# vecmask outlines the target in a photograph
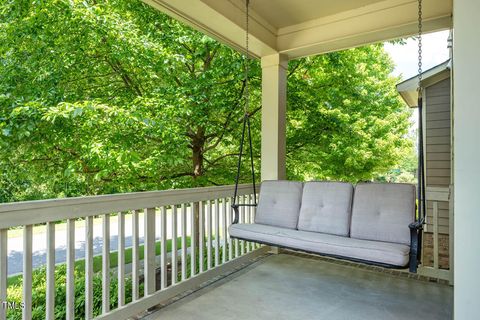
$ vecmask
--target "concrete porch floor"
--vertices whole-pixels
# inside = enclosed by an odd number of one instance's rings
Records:
[[[367,319],[452,319],[453,299],[453,288],[447,285],[426,282],[319,260],[285,254],[279,254],[266,257],[242,270],[173,303],[145,318],[149,320],[187,319],[204,320],[229,319],[273,319],[277,320],[290,319]]]

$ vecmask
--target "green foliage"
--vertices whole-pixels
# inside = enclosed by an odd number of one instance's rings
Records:
[[[46,293],[46,268],[39,268],[32,273],[32,285],[34,289],[32,293],[32,319],[39,320],[45,318]],[[55,319],[66,319],[66,264],[56,266],[55,273]],[[85,319],[85,274],[83,270],[76,269],[74,274],[75,306],[75,319]],[[101,315],[102,299],[102,277],[101,273],[95,273],[93,279],[93,304],[94,316]],[[117,307],[118,297],[118,280],[112,272],[110,283],[110,308],[113,309]],[[22,300],[22,284],[15,284],[8,287],[8,293],[9,301],[14,301],[20,303]],[[128,276],[125,280],[125,297],[127,303],[132,301],[132,279]],[[13,320],[18,320],[22,319],[22,313],[21,309],[9,309],[7,313],[7,318]],[[140,286],[140,293],[143,294],[143,282]]]
[[[244,61],[239,53],[183,25],[139,1],[114,0],[110,1],[1,1],[0,26],[0,138],[2,174],[0,181],[1,201],[7,201],[195,186],[232,183],[231,167],[234,160],[240,127],[238,120],[243,113]],[[258,62],[251,62],[252,77],[259,73]],[[252,105],[258,104],[258,90],[252,94]],[[252,81],[252,87],[259,84],[257,75]]]
[[[82,1],[76,0],[20,1],[0,0],[0,167],[0,202],[210,185],[232,183],[243,114],[245,61],[241,54],[159,12],[138,0]],[[404,140],[409,114],[399,101],[394,85],[397,79],[388,76],[393,65],[380,44],[290,62],[288,92],[288,176],[295,179],[319,179],[366,180],[385,173],[397,164],[409,142]],[[255,166],[259,168],[260,142],[260,67],[258,61],[250,61],[251,108],[254,142]],[[249,175],[246,162],[243,174]]]
[[[369,180],[397,165],[403,154],[412,144],[411,138],[407,140],[410,112],[400,100],[394,85],[400,79],[390,76],[394,64],[384,51],[382,43],[294,61],[289,65],[288,98],[289,108],[288,119],[287,162],[289,178],[302,180],[317,179],[330,179],[356,182],[360,180]]]
[[[416,151],[414,148],[410,148],[401,155],[401,159],[399,159],[399,165],[385,173],[375,177],[375,180],[388,182],[411,183],[417,183],[417,179],[418,159]]]
[[[32,319],[37,320],[45,319],[46,301],[46,268],[42,267],[33,271],[32,278],[32,286],[34,290],[32,294]],[[66,319],[66,264],[58,264],[55,269],[55,319]],[[75,319],[85,319],[85,283],[84,260],[78,260],[75,265],[74,280],[75,300]],[[101,264],[99,268],[94,267],[93,288],[93,311],[95,317],[101,315],[102,307],[102,281]],[[7,295],[9,301],[13,301],[18,303],[22,302],[22,280],[20,276],[13,279],[9,279],[9,283]],[[118,279],[113,271],[110,277],[110,309],[112,310],[118,307]],[[197,251],[196,258],[195,274],[198,274],[200,269],[200,260],[203,265],[203,270],[208,270],[207,247],[204,245],[204,254],[201,260]],[[132,278],[127,276],[125,280],[125,300],[127,304],[132,301]],[[22,313],[21,309],[9,309],[7,315],[8,319],[14,320],[18,320],[22,319]],[[188,254],[186,261],[186,277],[191,278],[191,260]],[[228,254],[226,247],[219,247],[219,259],[222,261],[223,256]],[[141,298],[144,293],[144,283],[140,281],[139,292]],[[181,279],[181,268],[179,264],[177,276],[176,277],[179,282]],[[171,253],[171,240],[167,244],[167,251]],[[111,253],[110,258],[112,265],[116,256]],[[236,252],[235,242],[232,242],[232,251]],[[129,261],[126,254],[125,260],[127,264],[131,262],[131,255]],[[212,258],[210,267],[214,267],[214,259]],[[139,259],[143,261],[143,254]],[[101,261],[101,256],[100,256],[96,257]],[[157,256],[160,252],[157,249]],[[182,243],[178,241],[179,246]],[[214,241],[215,237],[211,239]]]

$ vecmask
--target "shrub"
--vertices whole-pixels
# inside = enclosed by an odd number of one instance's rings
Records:
[[[42,267],[34,270],[32,274],[32,319],[35,320],[45,319],[46,309],[46,268]],[[58,264],[55,269],[55,319],[66,319],[66,264]],[[75,297],[75,303],[74,307],[75,319],[85,319],[85,282],[84,261],[79,259],[76,263],[74,275]],[[94,317],[101,315],[102,309],[102,272],[96,272],[93,277],[93,311]],[[18,303],[22,303],[22,284],[21,277],[15,277],[9,286],[7,295],[9,300]],[[110,279],[110,309],[117,309],[118,301],[118,280],[115,273],[112,272]],[[126,277],[125,282],[125,302],[128,303],[132,301],[132,277]],[[6,317],[10,320],[22,320],[22,310],[18,309],[9,309]],[[203,259],[200,259],[198,252],[196,254],[196,275],[199,271],[199,261],[202,260],[204,270],[208,270],[207,254],[207,250],[205,245]],[[191,260],[188,254],[186,261],[187,278],[191,278]],[[219,253],[220,262],[222,260],[223,254],[227,254],[225,248],[221,247]],[[178,268],[177,281],[181,281],[181,268]],[[139,289],[141,297],[144,291],[144,286],[142,282]],[[214,264],[214,251],[212,247],[212,268]],[[235,251],[235,241],[232,244],[232,250]]]
[[[34,288],[32,294],[32,318],[35,320],[40,320],[45,318],[46,308],[46,268],[42,267],[34,271],[32,275],[32,287]],[[55,274],[55,319],[66,319],[66,264],[61,264],[56,267]],[[75,298],[75,319],[85,319],[85,273],[77,269],[74,274]],[[95,273],[93,279],[93,310],[94,316],[100,315],[102,310],[102,273]],[[118,282],[116,277],[112,273],[110,283],[110,308],[113,309],[117,307],[118,295]],[[22,284],[16,284],[8,287],[8,293],[9,301],[22,302]],[[126,303],[131,302],[132,298],[132,279],[128,276],[125,280],[125,291]],[[18,309],[9,309],[7,313],[7,318],[13,320],[22,320],[22,310]],[[143,295],[143,283],[140,287],[140,294]]]

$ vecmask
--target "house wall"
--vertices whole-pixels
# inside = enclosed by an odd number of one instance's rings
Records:
[[[425,100],[426,104],[425,111],[425,118],[426,136],[425,141],[426,149],[425,153],[426,161],[426,183],[427,187],[442,187],[449,188],[451,181],[451,116],[450,77],[425,88]],[[446,202],[439,202],[439,233],[445,234],[449,234],[449,204]],[[433,204],[429,201],[427,204],[427,230],[431,230],[431,223],[433,219]]]
[[[451,183],[451,84],[450,77],[427,86],[424,90],[425,109],[424,111],[425,131],[425,159],[426,183],[427,187],[436,187],[449,188]],[[427,224],[424,235],[423,244],[423,253],[422,264],[425,266],[434,267],[434,257],[438,253],[438,267],[441,269],[450,269],[450,263],[449,214],[450,208],[450,203],[443,201],[437,202],[438,210],[438,230],[439,234],[437,244],[438,246],[436,254],[434,247],[433,222],[433,201],[427,201]]]
[[[426,162],[426,182],[428,186],[437,187],[449,187],[451,174],[451,131],[450,92],[450,77],[425,89],[426,99]]]

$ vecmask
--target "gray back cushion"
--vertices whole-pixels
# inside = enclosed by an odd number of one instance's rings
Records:
[[[301,182],[287,181],[264,181],[261,185],[258,207],[256,212],[255,223],[281,227],[295,229],[297,225],[301,201],[303,185]]]
[[[351,212],[351,207],[353,191],[353,187],[350,183],[334,182],[307,182],[304,186],[300,214],[298,224],[298,230],[326,233],[344,236],[349,236]]]
[[[353,238],[391,242],[410,245],[410,233],[408,225],[414,221],[415,211],[415,186],[410,184],[378,183],[363,183],[357,185],[355,189],[353,204],[350,235]]]

